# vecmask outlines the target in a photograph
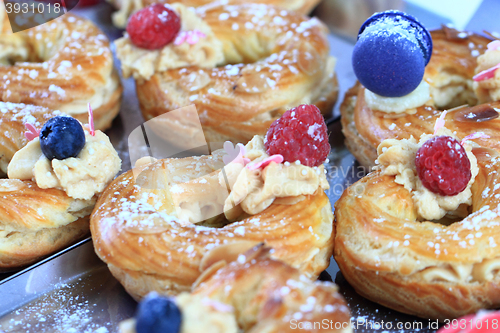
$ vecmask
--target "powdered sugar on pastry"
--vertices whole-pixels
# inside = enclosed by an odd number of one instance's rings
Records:
[[[115,42],[118,57],[121,61],[121,65],[124,77],[132,76],[136,79],[142,79],[149,80],[154,73],[182,67],[197,66],[203,68],[212,68],[224,62],[224,57],[222,43],[216,38],[211,29],[204,21],[197,16],[193,8],[189,8],[176,2],[172,7],[178,14],[181,19],[181,30],[178,36],[197,36],[196,43],[189,42],[192,38],[170,43],[161,49],[157,50],[148,50],[137,47],[131,42],[130,38],[126,35]]]
[[[40,188],[55,188],[64,190],[68,196],[77,199],[89,200],[96,194],[102,192],[119,171],[121,167],[121,160],[106,135],[100,131],[96,131],[94,137],[85,131],[86,144],[77,157],[60,160],[54,159],[50,161],[42,152],[39,137],[31,141],[14,155],[8,167],[8,175],[10,179],[31,180],[35,181]]]
[[[383,175],[395,176],[395,182],[402,185],[412,193],[415,208],[419,219],[432,220],[438,220],[447,215],[463,217],[467,216],[467,212],[463,205],[472,205],[472,196],[471,187],[478,173],[478,169],[476,157],[471,152],[472,146],[466,143],[464,147],[471,164],[471,170],[472,176],[465,190],[454,196],[442,196],[432,192],[425,188],[416,173],[415,158],[418,149],[427,141],[433,137],[438,136],[448,136],[458,139],[453,133],[444,127],[440,127],[434,135],[428,134],[423,134],[418,143],[415,138],[405,139],[400,140],[394,139],[384,140],[377,148],[378,156],[378,167]]]

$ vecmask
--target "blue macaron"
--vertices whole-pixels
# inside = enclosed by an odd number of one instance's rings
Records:
[[[358,40],[353,51],[352,62],[354,71],[359,81],[369,90],[379,95],[387,97],[399,97],[409,94],[419,85],[423,78],[425,67],[431,58],[432,50],[432,39],[429,32],[416,18],[403,12],[392,10],[372,15],[361,27],[358,36]]]

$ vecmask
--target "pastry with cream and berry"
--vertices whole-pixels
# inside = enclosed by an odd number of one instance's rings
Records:
[[[141,0],[137,1],[127,0],[107,0],[111,3],[118,9],[112,16],[113,24],[120,28],[125,28],[128,20],[131,15],[140,10],[155,3],[166,4],[181,3],[188,7],[197,7],[218,5],[220,2],[213,0],[159,0]],[[235,4],[256,3],[276,6],[288,10],[294,11],[306,15],[321,1],[319,0],[240,0],[226,0],[223,4]]]
[[[378,157],[375,170],[347,189],[335,205],[335,224],[334,257],[343,275],[359,294],[380,304],[402,312],[426,318],[445,320],[472,313],[484,308],[499,308],[500,302],[497,291],[498,269],[500,262],[500,251],[497,246],[500,241],[500,155],[496,150],[480,147],[477,142],[491,139],[483,133],[476,133],[461,139],[447,127],[453,121],[445,121],[447,112],[443,112],[437,122],[434,134],[424,134],[419,138],[383,140],[378,147]]]
[[[296,269],[280,261],[270,258],[271,249],[263,247],[261,244],[243,253],[220,253],[218,258],[212,258],[210,265],[204,272],[191,293],[181,293],[176,297],[167,298],[154,293],[148,295],[139,305],[136,317],[119,323],[120,333],[194,333],[202,331],[208,333],[219,333],[258,332],[278,333],[295,332],[299,326],[301,331],[310,332],[351,333],[350,313],[345,301],[332,282],[314,282],[303,275]]]
[[[273,123],[265,136],[256,135],[246,146],[226,143],[223,150],[216,150],[211,155],[156,160],[149,158],[138,160],[134,169],[118,177],[101,195],[91,218],[91,230],[96,253],[108,266],[111,272],[135,299],[140,299],[153,290],[164,295],[174,295],[191,290],[192,285],[200,276],[200,264],[209,256],[229,250],[226,246],[236,243],[241,245],[242,252],[262,242],[273,249],[272,256],[298,269],[307,277],[314,278],[328,267],[333,248],[332,229],[333,214],[329,200],[324,191],[329,188],[323,164],[330,150],[325,122],[318,108],[313,105],[302,105],[288,111]]]
[[[114,62],[108,38],[95,24],[88,20],[69,13],[27,30],[13,33],[4,6],[0,10],[0,76],[2,80],[0,87],[0,102],[21,103],[46,107],[52,110],[58,110],[83,122],[87,122],[87,104],[91,103],[94,108],[95,129],[103,130],[109,128],[119,111],[121,103],[122,87]]]
[[[367,20],[361,27],[352,57],[353,68],[359,81],[347,94],[341,106],[343,132],[346,137],[345,144],[363,166],[372,167],[377,156],[377,146],[385,139],[407,139],[411,136],[418,138],[423,133],[431,132],[433,124],[440,116],[443,110],[448,110],[447,127],[461,139],[475,132],[485,132],[491,139],[478,138],[477,142],[483,146],[500,150],[500,122],[497,111],[500,106],[497,79],[493,77],[500,75],[496,65],[500,62],[498,47],[498,42],[489,37],[469,32],[463,32],[444,26],[440,29],[429,32],[413,17],[402,12],[390,11],[376,14]]]
[[[50,113],[44,108],[19,104],[2,103],[0,107],[5,111],[0,122],[1,127],[14,129],[22,122],[27,121],[25,136],[29,142],[15,152],[7,167],[8,178],[0,179],[0,270],[8,270],[28,265],[73,243],[89,234],[89,218],[98,196],[114,178],[121,168],[121,160],[106,135],[98,130],[94,130],[92,116],[89,121],[91,125],[83,125],[76,119],[57,112]],[[19,140],[14,134],[11,139]],[[52,117],[47,120],[43,116]],[[7,122],[7,116],[12,117]],[[38,116],[43,121],[37,121]]]
[[[338,88],[334,71],[335,59],[330,54],[326,26],[318,20],[276,7],[260,4],[217,5],[190,9],[179,2],[171,5],[154,4],[135,13],[129,20],[125,36],[115,42],[117,53],[124,77],[133,76],[136,82],[137,95],[144,118],[150,120],[168,112],[192,104],[196,106],[207,142],[221,142],[246,143],[256,134],[263,135],[272,122],[287,110],[301,104],[316,104],[324,114],[330,114],[337,96]]]

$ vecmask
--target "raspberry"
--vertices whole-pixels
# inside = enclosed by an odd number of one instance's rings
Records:
[[[419,149],[416,155],[415,162],[418,175],[424,186],[432,192],[444,196],[453,196],[463,191],[466,187],[471,178],[471,165],[465,150],[457,140],[448,136],[439,136],[426,141]]]
[[[180,30],[181,25],[179,16],[171,9],[162,4],[157,3],[140,10],[131,16],[127,25],[126,29],[133,44],[139,47],[150,50],[159,49],[171,42]]]
[[[300,161],[302,165],[311,166],[318,166],[325,160],[330,150],[330,145],[328,141],[327,127],[319,109],[313,105],[301,105],[285,112],[281,117],[272,123],[266,135],[265,142],[265,146],[266,150],[269,155],[280,154],[284,157],[284,161],[291,162]]]

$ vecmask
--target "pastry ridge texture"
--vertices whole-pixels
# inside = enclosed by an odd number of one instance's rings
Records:
[[[68,114],[85,123],[88,121],[87,108],[88,102],[93,106],[95,129],[109,128],[113,119],[118,114],[121,102],[122,86],[114,64],[113,57],[108,39],[102,31],[90,21],[69,13],[51,21],[28,30],[13,34],[2,5],[2,34],[0,41],[3,51],[0,55],[0,76],[4,80],[0,88],[0,100],[6,102],[31,104],[42,106]]]
[[[334,256],[343,274],[356,291],[369,299],[399,311],[423,317],[444,320],[475,312],[483,308],[497,308],[500,304],[500,290],[498,286],[498,268],[500,264],[500,252],[497,246],[500,242],[499,213],[500,191],[498,170],[500,166],[500,156],[497,151],[487,148],[474,148],[473,152],[478,161],[479,173],[472,187],[472,212],[465,218],[448,226],[430,221],[417,221],[412,196],[404,187],[394,182],[394,176],[382,176],[378,170],[371,173],[346,190],[335,206],[335,245]]]
[[[147,176],[153,186],[143,188],[134,181],[133,170],[125,173],[113,181],[100,197],[91,217],[91,230],[96,253],[108,266],[113,274],[134,298],[139,299],[151,291],[173,295],[190,290],[192,285],[200,275],[200,263],[206,253],[222,245],[237,242],[247,243],[247,249],[262,242],[274,249],[273,258],[279,259],[298,269],[308,277],[316,277],[328,266],[333,249],[332,226],[333,216],[329,199],[323,191],[319,191],[296,204],[290,205],[273,204],[261,213],[249,216],[220,228],[211,228],[193,225],[182,226],[170,213],[174,210],[170,190],[161,189],[164,179],[163,174],[178,171],[178,175],[194,179],[214,171],[218,168],[210,155],[192,158],[159,160],[139,171],[151,173]],[[193,191],[199,195],[208,195],[206,184],[197,183]],[[187,164],[194,164],[197,168],[186,168]]]
[[[119,11],[113,13],[112,17],[114,25],[120,28],[125,28],[128,18],[135,12],[154,3],[162,3],[166,4],[177,3],[181,3],[188,7],[196,7],[216,5],[222,3],[221,1],[207,0],[163,0],[159,1],[145,0],[136,1],[130,0],[107,0]],[[319,0],[254,0],[250,1],[246,0],[228,0],[223,3],[230,4],[259,3],[277,6],[288,10],[292,10],[305,15],[311,12],[314,7],[321,1]]]
[[[265,134],[271,123],[289,109],[302,104],[314,104],[319,107],[323,114],[330,114],[338,94],[337,78],[334,71],[335,59],[329,55],[329,46],[326,26],[317,19],[286,11],[280,16],[281,9],[275,7],[258,4],[212,6],[196,12],[208,25],[216,38],[222,42],[225,62],[214,68],[186,67],[157,72],[147,80],[140,78],[136,79],[137,94],[142,112],[146,120],[152,119],[170,111],[192,104],[196,106],[207,142],[247,142],[256,134]],[[230,12],[238,12],[237,17],[230,16]],[[228,19],[220,20],[220,15],[227,15]],[[185,84],[193,82],[197,84]]]

